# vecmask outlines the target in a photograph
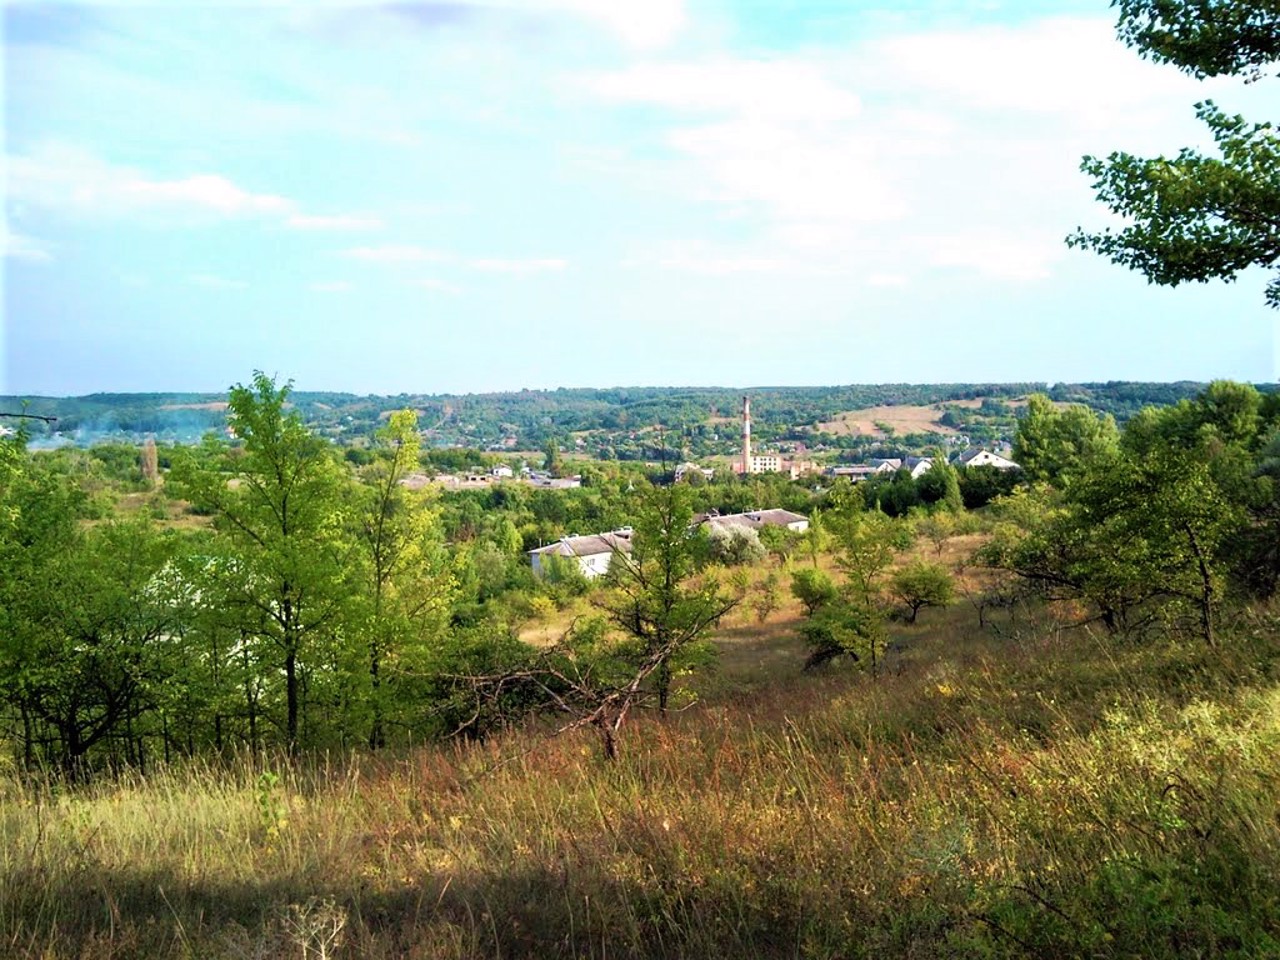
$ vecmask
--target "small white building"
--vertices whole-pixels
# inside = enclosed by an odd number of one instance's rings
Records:
[[[687,475],[697,472],[702,474],[705,479],[709,481],[714,478],[714,468],[704,467],[691,462],[685,462],[676,467],[674,473],[675,480],[678,482],[684,479]]]
[[[491,468],[491,476],[496,479],[511,479],[515,475],[513,470],[508,464],[497,464]]]
[[[779,526],[797,532],[803,532],[808,529],[809,521],[804,515],[777,508],[726,515],[716,513],[700,514],[694,518],[694,526],[706,524],[710,528],[729,530],[736,528],[746,528],[758,531],[765,526]]]
[[[585,536],[568,536],[554,543],[529,551],[531,566],[535,575],[541,576],[544,571],[543,565],[546,557],[553,556],[576,559],[582,575],[591,579],[607,573],[614,555],[620,553],[628,555],[631,551],[631,528],[622,528],[611,532]]]
[[[955,465],[968,467],[989,466],[1002,470],[1021,469],[1019,464],[1009,459],[981,448],[970,448],[957,456]]]
[[[926,457],[907,457],[903,464],[910,472],[911,479],[918,479],[932,468],[933,464],[933,459]]]

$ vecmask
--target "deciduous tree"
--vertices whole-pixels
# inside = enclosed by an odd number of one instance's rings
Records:
[[[1117,151],[1105,159],[1085,157],[1081,167],[1093,180],[1098,199],[1130,223],[1120,229],[1092,233],[1079,229],[1067,239],[1069,244],[1098,252],[1123,265],[1142,272],[1152,283],[1173,286],[1189,281],[1230,280],[1249,266],[1274,267],[1280,258],[1280,137],[1270,122],[1252,123],[1204,101],[1195,110],[1212,134],[1219,154],[1213,157],[1185,147],[1174,157],[1143,158]],[[1195,77],[1240,74],[1254,80],[1280,56],[1280,5],[1273,0],[1120,0],[1119,37],[1151,60],[1173,64]],[[1280,307],[1280,276],[1267,286],[1267,303]]]
[[[229,395],[228,425],[242,445],[234,457],[224,458],[221,471],[185,458],[174,470],[180,489],[199,509],[213,516],[215,525],[228,546],[232,562],[209,573],[216,578],[224,611],[253,643],[276,651],[270,661],[282,672],[285,686],[285,714],[281,725],[290,751],[300,748],[304,672],[333,660],[320,647],[336,638],[347,595],[341,497],[342,478],[329,444],[306,429],[297,413],[286,408],[292,384],[277,387],[275,380],[257,371],[250,386],[235,385]]]

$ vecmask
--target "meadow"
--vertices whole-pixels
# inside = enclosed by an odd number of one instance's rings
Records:
[[[586,732],[552,738],[536,724],[485,740],[352,755],[262,756],[175,764],[143,776],[126,772],[74,789],[9,771],[0,780],[0,955],[43,958],[528,957],[1262,957],[1280,954],[1280,650],[1277,609],[1253,606],[1224,625],[1218,650],[1176,635],[1126,640],[1070,625],[1072,611],[1032,605],[1005,610],[980,627],[974,607],[963,601],[891,627],[890,655],[878,677],[842,664],[803,674],[798,608],[790,602],[761,622],[741,611],[718,633],[719,666],[685,681],[698,696],[665,718],[642,715],[626,729],[621,758],[609,763]],[[954,568],[967,554],[953,544],[943,554]]]

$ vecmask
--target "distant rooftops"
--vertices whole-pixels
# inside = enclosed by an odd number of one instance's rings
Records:
[[[631,549],[631,529],[627,526],[611,532],[588,535],[570,535],[554,543],[529,551],[530,554],[547,555],[554,555],[566,557],[585,557],[618,552],[629,553]]]

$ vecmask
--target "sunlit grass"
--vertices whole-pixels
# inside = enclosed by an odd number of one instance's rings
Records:
[[[1270,956],[1280,949],[1280,650],[1273,617],[1260,613],[1235,624],[1233,642],[1213,657],[1195,642],[1128,643],[1055,624],[1025,611],[997,632],[977,629],[975,613],[963,603],[894,629],[895,651],[876,680],[846,668],[803,676],[787,610],[727,628],[720,674],[694,682],[700,699],[664,721],[646,715],[628,728],[621,760],[607,764],[587,735],[547,740],[539,731],[379,757],[244,758],[223,764],[185,764],[68,790],[5,778],[0,786],[0,955],[52,957],[503,957]]]

